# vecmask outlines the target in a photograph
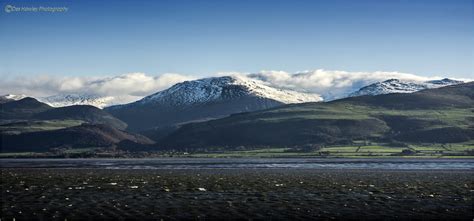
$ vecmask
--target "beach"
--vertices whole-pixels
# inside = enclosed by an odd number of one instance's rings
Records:
[[[473,220],[473,170],[398,170],[316,169],[162,169],[151,170],[143,169],[112,169],[16,168],[1,168],[1,220],[43,219],[70,220],[95,219],[115,219],[211,220],[223,219],[230,220],[260,220],[265,219],[284,220],[333,219],[386,219],[390,220],[411,219],[448,219]]]

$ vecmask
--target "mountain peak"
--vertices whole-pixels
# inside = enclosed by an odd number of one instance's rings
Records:
[[[374,95],[396,93],[411,93],[422,90],[427,89],[435,88],[452,85],[463,83],[463,81],[454,80],[447,78],[439,80],[434,80],[422,82],[418,82],[406,81],[398,79],[389,79],[381,82],[377,82],[361,88],[359,90],[349,94],[350,97],[366,95]]]
[[[220,77],[212,77],[178,83],[167,89],[148,96],[137,102],[141,104],[150,103],[170,105],[174,106],[204,103],[222,100],[231,100],[238,97],[248,96],[252,96],[272,99],[279,102],[286,103],[291,103],[314,102],[323,100],[318,96],[320,95],[284,90],[270,87],[261,82],[260,81],[239,76],[224,76]]]
[[[232,114],[259,110],[271,108],[285,104],[292,103],[314,102],[323,100],[319,95],[303,93],[269,87],[260,81],[239,76],[224,76],[218,77],[205,78],[176,84],[169,88],[146,97],[136,102],[123,105],[114,106],[106,108],[108,112],[127,123],[132,131],[146,130],[154,128],[172,128],[185,123],[214,119],[224,117]]]

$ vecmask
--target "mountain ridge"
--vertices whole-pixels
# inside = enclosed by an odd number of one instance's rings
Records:
[[[60,107],[76,105],[89,105],[97,107],[102,109],[107,106],[113,105],[112,103],[115,97],[109,96],[102,96],[91,94],[59,94],[54,96],[42,97],[38,98],[39,101],[46,103],[54,107]]]
[[[2,123],[9,122],[35,120],[79,120],[90,123],[97,124],[106,124],[121,129],[125,129],[128,125],[108,113],[96,107],[88,105],[77,105],[62,107],[52,107],[31,97],[27,97],[20,100],[7,102],[8,103],[0,103],[0,122]]]
[[[363,87],[356,91],[349,94],[348,97],[360,96],[367,95],[375,95],[395,93],[411,93],[416,92],[422,90],[436,88],[464,83],[465,82],[446,78],[443,79],[421,82],[405,81],[397,79],[390,79],[383,81],[374,83]]]

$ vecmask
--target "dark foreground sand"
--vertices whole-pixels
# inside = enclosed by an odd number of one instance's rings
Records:
[[[72,220],[93,219],[137,219],[191,220],[240,219],[264,220],[329,219],[389,219],[393,220],[410,219],[450,219],[473,220],[473,171],[418,171],[332,170],[270,169],[248,170],[233,169],[229,170],[116,170],[94,169],[1,169],[1,220],[44,219]]]

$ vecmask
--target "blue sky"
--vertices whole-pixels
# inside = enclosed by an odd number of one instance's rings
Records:
[[[0,75],[5,76],[49,74],[54,75],[79,76],[109,75],[133,72],[142,72],[155,75],[170,72],[203,76],[220,72],[256,72],[262,70],[282,70],[290,72],[319,69],[354,71],[396,71],[429,76],[433,75],[464,78],[472,78],[474,70],[474,17],[472,0],[402,0],[380,1],[362,0],[352,1],[334,0],[288,1],[268,0],[217,0],[211,1],[175,0],[165,1],[131,0],[127,1],[47,0],[0,0],[2,8],[0,15]],[[68,7],[67,13],[4,12],[5,5]]]

